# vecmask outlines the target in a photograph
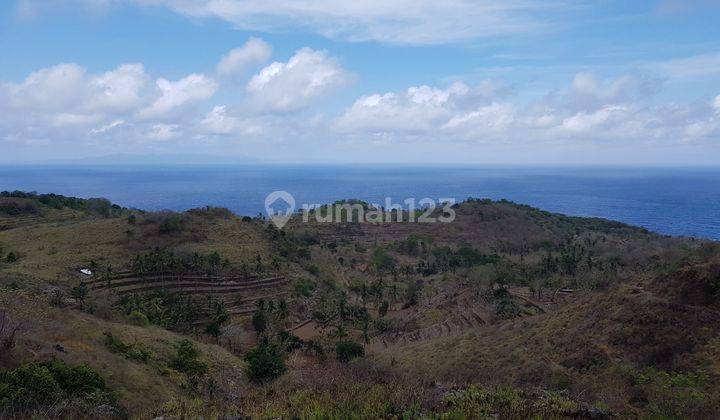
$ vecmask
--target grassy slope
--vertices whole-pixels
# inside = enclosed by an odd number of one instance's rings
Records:
[[[129,409],[130,414],[149,414],[159,409],[162,405],[175,398],[180,399],[187,398],[187,392],[182,388],[184,376],[167,368],[167,363],[175,352],[174,344],[185,337],[156,327],[141,327],[109,321],[75,310],[56,308],[48,305],[44,299],[25,292],[0,289],[0,304],[13,324],[21,324],[15,348],[9,353],[2,354],[0,361],[4,367],[15,366],[22,362],[37,360],[41,361],[56,357],[73,364],[85,363],[103,374],[110,388],[116,392],[122,405]],[[197,343],[202,353],[202,358],[211,368],[211,374],[220,386],[226,386],[230,383],[240,389],[244,382],[242,371],[243,362],[220,347],[209,344]],[[153,352],[152,360],[148,362],[135,362],[109,350],[104,343],[104,332],[108,332],[128,343],[140,343]],[[63,351],[57,351],[60,345]]]
[[[158,235],[156,223],[129,225],[125,218],[96,219],[62,224],[43,223],[0,232],[0,244],[6,252],[12,251],[21,257],[16,264],[2,266],[4,275],[41,279],[52,283],[67,284],[77,281],[72,269],[86,266],[93,261],[100,267],[112,266],[115,270],[126,268],[137,253],[151,250],[158,247],[189,253],[208,253],[216,251],[233,262],[253,262],[258,254],[267,262],[270,258],[269,244],[263,233],[263,226],[250,222],[243,222],[236,218],[207,220],[197,217],[186,222],[190,227],[187,231],[177,234]]]
[[[510,203],[463,203],[454,224],[402,224],[353,227],[290,224],[289,234],[307,232],[320,238],[320,244],[310,246],[313,264],[319,265],[319,277],[346,285],[353,281],[374,281],[375,273],[359,266],[370,263],[373,248],[385,245],[401,263],[415,264],[419,259],[398,254],[393,246],[411,234],[431,238],[436,246],[469,244],[484,253],[497,252],[519,265],[537,263],[547,245],[559,246],[571,236],[579,243],[592,242],[597,260],[618,260],[621,268],[611,278],[626,284],[578,296],[575,302],[555,312],[505,321],[469,331],[463,335],[394,347],[372,358],[371,375],[361,372],[355,383],[331,379],[349,373],[341,365],[315,369],[313,361],[296,360],[289,374],[275,385],[250,389],[256,403],[240,402],[245,413],[284,413],[273,398],[274,392],[288,392],[288,405],[323,404],[323,400],[364,391],[382,395],[389,376],[406,388],[428,379],[441,383],[473,382],[566,390],[591,403],[600,402],[622,412],[663,412],[657,406],[666,395],[637,384],[637,376],[650,366],[673,371],[703,373],[712,384],[717,382],[720,345],[714,307],[688,302],[687,281],[685,271],[668,271],[664,280],[645,271],[695,252],[702,243],[687,239],[662,237],[630,226],[594,219],[569,218]],[[18,263],[0,265],[0,279],[4,285],[18,278],[21,283],[75,285],[78,277],[71,270],[94,261],[101,266],[125,267],[134,254],[158,247],[184,252],[218,252],[234,263],[253,262],[258,254],[267,262],[273,257],[274,246],[262,223],[204,214],[186,214],[182,232],[162,235],[152,217],[139,216],[137,224],[129,225],[125,217],[105,219],[82,217],[66,222],[44,222],[0,232],[0,243],[5,253],[12,251],[20,255]],[[4,289],[0,294],[0,307],[8,308],[12,317],[27,324],[11,357],[4,357],[5,363],[56,356],[72,362],[86,362],[104,373],[124,404],[135,413],[149,413],[172,398],[189,396],[181,387],[182,378],[161,372],[180,336],[155,327],[143,328],[105,320],[76,310],[48,307],[45,297]],[[406,327],[411,328],[436,323],[458,309],[447,302],[432,303],[440,296],[473,290],[474,272],[461,270],[456,273],[425,278],[425,299],[408,312],[418,318]],[[241,361],[219,347],[202,345],[204,357],[208,359],[222,388],[221,397],[237,402],[236,395],[247,387],[240,371]],[[132,362],[108,351],[102,343],[104,331],[109,331],[129,342],[136,340],[152,348],[158,361],[146,365]],[[402,392],[391,397],[399,405],[417,402]],[[358,260],[356,266],[338,263],[338,257]],[[437,402],[436,390],[421,389],[431,400]],[[712,284],[714,272],[705,270],[704,280]],[[54,344],[61,344],[68,353],[56,352]],[[718,401],[715,396],[703,394],[704,401]],[[665,294],[665,280],[675,294]],[[299,270],[292,262],[283,269]],[[560,285],[572,278],[559,278]],[[382,400],[370,398],[372,405]]]

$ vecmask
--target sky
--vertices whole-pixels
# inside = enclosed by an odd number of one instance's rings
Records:
[[[176,161],[190,162],[293,163],[510,164],[718,165],[720,156],[720,2],[709,0],[502,0],[362,0],[3,0],[0,4],[0,163]]]

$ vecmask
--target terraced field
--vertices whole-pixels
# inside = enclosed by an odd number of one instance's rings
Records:
[[[466,332],[498,321],[493,310],[493,304],[483,296],[465,293],[451,298],[447,296],[435,296],[436,304],[445,301],[444,305],[448,305],[448,299],[453,305],[453,309],[444,321],[435,323],[429,326],[407,332],[397,332],[393,334],[382,334],[374,338],[369,345],[370,351],[381,351],[389,346],[401,345],[424,340],[461,335]],[[558,295],[546,294],[541,300],[534,296],[528,287],[507,287],[506,289],[519,305],[521,309],[535,313],[545,313],[554,311],[570,298],[565,294]],[[430,299],[428,303],[432,304],[434,299]]]
[[[64,209],[62,210],[54,211],[50,214],[45,215],[41,214],[30,214],[19,216],[12,216],[0,215],[0,231],[13,229],[26,226],[30,226],[43,223],[48,223],[72,220],[80,217],[79,213],[71,209]]]
[[[173,293],[197,295],[213,295],[221,300],[231,315],[250,315],[255,311],[257,299],[277,299],[285,297],[289,294],[287,278],[282,276],[273,276],[262,278],[255,276],[219,276],[194,274],[180,275],[173,273],[148,273],[141,275],[131,272],[120,272],[108,279],[100,278],[92,278],[84,281],[92,293],[109,289],[120,295],[125,295],[137,293],[149,293],[155,291],[162,290]]]

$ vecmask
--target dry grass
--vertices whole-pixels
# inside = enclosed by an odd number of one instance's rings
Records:
[[[106,380],[110,389],[117,393],[120,403],[133,414],[149,413],[161,405],[173,399],[188,399],[191,395],[182,387],[184,380],[182,375],[167,368],[167,363],[174,352],[174,346],[183,336],[155,327],[141,327],[103,320],[79,311],[52,307],[44,300],[24,292],[0,289],[0,308],[6,311],[9,319],[22,325],[17,334],[15,347],[8,353],[3,353],[0,362],[5,367],[15,366],[26,361],[41,361],[55,357],[72,364],[85,363],[100,373]],[[197,343],[202,353],[202,358],[211,366],[211,375],[219,386],[233,383],[233,393],[244,387],[246,382],[242,372],[243,362],[220,347],[209,344]],[[104,332],[108,332],[128,343],[140,343],[153,352],[152,360],[146,363],[132,361],[119,354],[111,352],[104,344]]]

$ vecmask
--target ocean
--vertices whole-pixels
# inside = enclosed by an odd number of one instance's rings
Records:
[[[384,204],[387,196],[397,205],[406,200],[452,198],[460,201],[469,197],[480,198],[505,199],[568,215],[601,217],[644,227],[663,234],[692,236],[720,240],[720,168],[532,167],[480,166],[305,165],[256,165],[240,166],[224,165],[58,166],[0,165],[0,190],[23,190],[83,197],[105,197],[123,206],[149,210],[182,210],[209,205],[226,207],[239,214],[253,216],[265,211],[265,197],[271,192],[280,190],[292,193],[297,203],[320,204],[355,197],[373,203]]]

